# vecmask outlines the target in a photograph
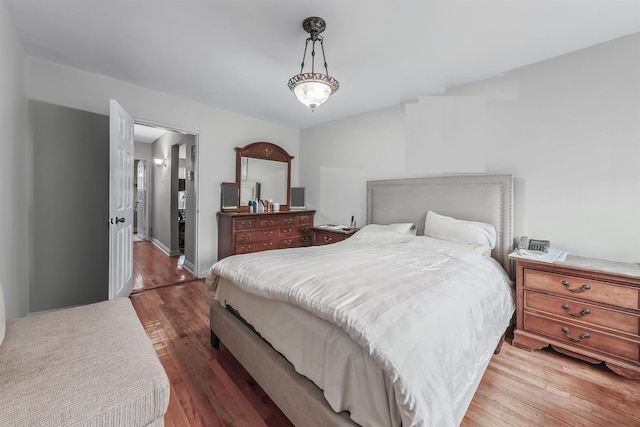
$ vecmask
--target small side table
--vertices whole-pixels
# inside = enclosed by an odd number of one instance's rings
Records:
[[[350,237],[354,234],[359,230],[358,228],[336,229],[318,226],[312,228],[313,234],[313,245],[317,246],[330,244],[345,240]]]

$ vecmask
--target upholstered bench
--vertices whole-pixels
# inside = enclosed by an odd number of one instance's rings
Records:
[[[0,323],[0,426],[162,426],[169,401],[170,388],[167,377],[129,299],[122,298],[14,320],[6,322],[6,334],[2,342],[2,326]],[[0,322],[5,319],[0,288]]]

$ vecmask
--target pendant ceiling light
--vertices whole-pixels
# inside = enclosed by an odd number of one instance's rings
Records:
[[[303,21],[303,29],[311,35],[306,40],[305,47],[301,67],[300,74],[294,76],[288,81],[288,86],[294,93],[300,102],[309,107],[312,111],[326,101],[339,88],[339,84],[337,80],[329,76],[323,43],[323,38],[319,35],[326,29],[326,23],[322,18],[316,17],[309,17]],[[316,40],[320,42],[324,64],[325,74],[315,72],[315,48]],[[304,72],[305,61],[309,42],[312,42],[311,59],[311,72]]]

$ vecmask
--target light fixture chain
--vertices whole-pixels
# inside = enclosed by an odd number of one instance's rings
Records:
[[[311,54],[312,60],[312,65],[311,70],[312,74],[315,73],[315,40],[312,40],[312,50]]]
[[[325,52],[323,42],[323,38],[320,38],[320,41],[322,52],[324,62],[325,72],[327,76],[329,75],[328,70],[328,64],[327,64]]]
[[[304,69],[306,55],[308,44],[308,43],[310,39],[307,39],[305,44],[305,48],[304,51],[301,65],[301,69],[300,74],[302,74]]]

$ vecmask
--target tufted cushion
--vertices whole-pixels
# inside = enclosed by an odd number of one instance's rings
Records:
[[[40,427],[77,426],[139,426],[160,425],[169,403],[169,381],[129,299],[119,298],[113,300],[12,320],[7,323],[6,336],[0,351],[0,426],[36,426]]]

